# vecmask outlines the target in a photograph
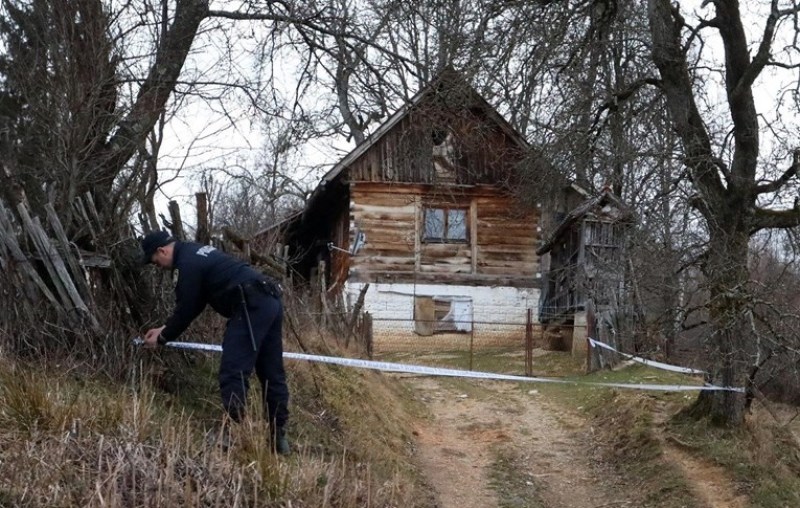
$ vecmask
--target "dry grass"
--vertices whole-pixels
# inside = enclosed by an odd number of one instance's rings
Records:
[[[192,361],[180,377],[196,383],[170,395],[155,389],[150,374],[139,376],[125,386],[66,369],[26,365],[0,358],[0,506],[93,506],[116,507],[143,506],[336,506],[341,507],[426,506],[428,496],[421,487],[411,462],[410,427],[402,398],[380,375],[299,363],[287,364],[293,389],[291,434],[296,452],[287,459],[270,454],[263,422],[253,419],[233,428],[234,446],[228,451],[206,444],[206,429],[217,415],[215,386],[208,374],[214,370],[214,357]]]

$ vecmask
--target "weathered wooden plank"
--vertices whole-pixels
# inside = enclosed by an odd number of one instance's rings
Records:
[[[538,239],[534,237],[527,237],[515,236],[511,233],[504,235],[479,236],[478,247],[501,251],[508,250],[532,249],[535,251],[536,247],[539,243]]]
[[[369,238],[369,245],[368,249],[372,250],[375,249],[379,250],[388,248],[399,249],[403,249],[412,252],[414,247],[414,240],[411,235],[404,232],[400,232],[395,234],[391,232],[373,232]]]
[[[168,208],[171,219],[171,230],[172,236],[178,240],[185,240],[185,232],[181,216],[179,204],[175,200],[168,202]]]
[[[31,265],[29,260],[25,255],[17,242],[9,212],[5,208],[0,202],[0,239],[8,249],[12,258],[22,269],[24,273],[24,280],[32,282],[59,313],[65,310],[33,267]]]
[[[366,234],[366,243],[374,243],[378,241],[383,241],[402,240],[407,241],[413,245],[415,233],[413,228],[409,228],[404,224],[396,224],[392,226],[377,226],[370,222],[365,221],[361,223],[360,231]]]
[[[470,246],[465,243],[422,243],[421,248],[422,255],[461,255],[466,256],[470,254],[471,250]]]
[[[478,224],[477,215],[477,208],[475,200],[473,200],[470,206],[469,217],[469,230],[471,254],[470,253],[471,261],[471,270],[473,274],[477,272],[476,262],[478,249],[478,227],[474,226]]]
[[[523,264],[535,262],[535,256],[530,256],[524,253],[496,253],[491,255],[479,254],[478,259],[478,264],[484,266],[495,264],[509,263],[510,262]]]
[[[378,232],[385,230],[401,231],[409,233],[413,233],[416,229],[414,223],[414,215],[409,216],[381,217],[374,217],[370,218],[362,216],[360,217],[356,216],[355,221],[358,224],[361,231],[367,234]]]
[[[78,309],[84,313],[89,314],[88,308],[82,299],[70,276],[66,266],[39,223],[38,218],[32,219],[25,205],[20,203],[17,208],[23,223],[24,228],[33,242],[50,276],[51,281],[63,303]]]
[[[99,326],[94,317],[90,312],[75,284],[61,256],[42,226],[38,217],[34,217],[33,222],[35,229],[35,233],[38,237],[38,242],[44,249],[43,256],[47,257],[55,270],[56,276],[54,283],[58,282],[62,284],[73,306],[85,315],[89,316],[94,326]]]
[[[479,273],[485,275],[492,276],[507,275],[511,276],[517,274],[522,277],[535,277],[538,272],[538,266],[528,266],[524,267],[516,265],[510,265],[505,267],[493,265],[489,267],[479,267]]]
[[[384,256],[403,258],[414,259],[414,254],[413,249],[402,244],[376,244],[369,249],[365,249],[359,252],[360,256],[371,258],[377,258]]]
[[[381,270],[386,269],[387,266],[402,266],[404,267],[413,266],[414,262],[413,258],[401,256],[383,256],[379,257],[373,257],[360,260],[356,263],[351,263],[351,266],[370,267]]]
[[[536,243],[535,242],[528,242],[530,243],[510,244],[483,244],[479,246],[479,251],[488,254],[501,254],[505,253],[528,254],[533,257],[537,257],[534,250]]]
[[[351,180],[353,201],[359,201],[355,198],[364,195],[382,193],[393,195],[416,195],[435,200],[452,200],[455,195],[460,198],[466,198],[482,196],[491,199],[503,199],[508,200],[513,199],[509,194],[492,185],[464,185],[460,184],[440,185],[430,183],[404,182],[403,184],[359,181],[355,178]]]
[[[386,195],[386,200],[382,201],[371,197],[369,201],[364,200],[350,208],[352,213],[368,216],[368,217],[373,215],[378,216],[389,214],[396,215],[406,215],[413,216],[416,209],[413,201],[409,201],[409,198],[402,196],[390,196]]]
[[[423,254],[421,261],[421,264],[465,264],[469,266],[471,272],[472,260],[471,256],[463,254],[457,255],[448,255],[440,253],[432,253],[430,254]]]
[[[372,272],[362,269],[352,271],[349,280],[356,282],[406,282],[467,285],[472,286],[482,286],[491,285],[497,287],[502,286],[520,288],[541,288],[541,280],[532,275],[509,274],[495,275],[464,273],[453,273],[443,274],[435,272],[428,273],[417,270],[395,270],[391,272]]]
[[[72,279],[75,283],[83,299],[91,299],[91,294],[86,280],[86,276],[79,263],[73,254],[73,248],[67,236],[52,204],[48,203],[44,206],[47,214],[48,221],[60,244],[65,256],[72,275]]]
[[[79,197],[72,202],[72,206],[76,213],[80,216],[83,221],[84,225],[88,228],[89,232],[93,239],[98,239],[97,231],[94,226],[94,221],[90,217],[86,207],[83,202],[83,198]]]
[[[423,263],[420,268],[421,273],[429,272],[427,273],[438,273],[442,275],[448,275],[462,273],[471,274],[471,266],[467,263],[448,265],[439,264],[431,265]],[[445,277],[441,281],[453,282],[447,280]]]
[[[210,231],[208,213],[208,205],[207,194],[204,192],[199,192],[195,194],[196,199],[197,221],[197,229],[195,237],[195,241],[202,244],[210,244]]]
[[[422,229],[423,229],[422,223],[423,219],[423,210],[420,199],[418,197],[415,202],[415,213],[413,225],[414,229],[414,265],[416,270],[419,270],[421,263]]]
[[[74,306],[72,300],[63,283],[47,249],[46,242],[43,242],[39,235],[36,226],[23,203],[17,205],[17,210],[22,221],[23,228],[31,239],[50,277],[51,282],[62,303],[66,306]]]
[[[98,212],[91,192],[86,192],[84,195],[87,209],[96,225],[101,225],[100,217]]]

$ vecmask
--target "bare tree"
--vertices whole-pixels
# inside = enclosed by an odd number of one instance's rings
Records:
[[[666,0],[649,0],[648,9],[653,46],[653,58],[661,77],[660,85],[666,97],[671,120],[681,142],[685,177],[695,192],[691,204],[702,216],[709,237],[702,264],[707,279],[710,298],[709,315],[713,328],[710,344],[713,358],[711,381],[724,386],[745,386],[750,359],[749,354],[752,337],[747,320],[747,307],[752,296],[747,264],[749,242],[752,235],[761,230],[771,228],[791,228],[800,224],[800,206],[779,206],[795,195],[800,152],[794,146],[782,173],[776,174],[763,167],[760,118],[754,99],[757,80],[765,70],[772,66],[795,67],[790,61],[779,61],[773,46],[776,40],[776,30],[782,20],[795,16],[800,9],[795,3],[783,9],[775,1],[768,7],[756,53],[752,57],[739,2],[734,0],[709,2],[714,12],[709,16],[702,16],[695,26],[689,27],[679,7]],[[721,43],[725,61],[718,69],[724,80],[722,91],[727,107],[727,121],[721,133],[715,124],[718,119],[703,113],[699,104],[703,99],[695,84],[702,76],[701,67],[695,65],[696,52],[701,51],[702,32],[712,30]],[[703,392],[695,409],[720,424],[737,425],[743,421],[744,394],[730,391]],[[797,53],[797,47],[790,46],[787,57]]]
[[[252,170],[245,167],[232,168],[218,168],[213,172],[216,176],[206,176],[206,182],[215,181],[217,190],[212,196],[212,201],[214,212],[213,230],[229,227],[248,238],[302,208],[309,190],[299,181],[296,169],[298,147],[294,142],[294,131],[290,124],[274,119],[267,122],[265,128],[269,134],[265,137],[266,145]]]

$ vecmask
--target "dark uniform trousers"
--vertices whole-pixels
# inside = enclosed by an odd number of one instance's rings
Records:
[[[285,376],[282,346],[282,329],[283,309],[280,297],[270,292],[267,285],[259,284],[246,284],[242,286],[243,296],[246,300],[246,316],[245,305],[241,303],[235,306],[235,310],[227,325],[223,340],[223,351],[219,374],[219,382],[223,405],[231,419],[238,422],[243,417],[250,376],[254,369],[261,384],[265,413],[273,433],[284,426],[288,418],[288,406],[289,396]]]

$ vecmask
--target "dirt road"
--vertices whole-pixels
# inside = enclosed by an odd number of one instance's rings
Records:
[[[510,383],[487,381],[461,383],[441,378],[409,377],[404,379],[415,391],[417,397],[427,405],[432,415],[431,421],[421,422],[416,430],[420,468],[436,492],[438,507],[446,508],[532,507],[537,508],[621,508],[638,506],[634,483],[618,477],[616,472],[594,457],[592,442],[593,429],[583,418],[546,399],[533,387],[527,392]],[[743,506],[741,498],[724,497],[727,487],[723,474],[680,453],[672,453],[666,448],[665,458],[684,470],[687,477],[701,478],[695,489],[701,494],[695,507],[736,508]],[[715,500],[713,492],[721,492]],[[701,475],[699,467],[705,468]]]

